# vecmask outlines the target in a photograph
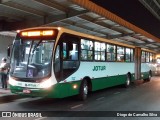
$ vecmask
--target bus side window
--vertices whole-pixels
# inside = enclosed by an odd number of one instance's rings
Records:
[[[124,62],[124,58],[125,60],[124,55],[124,47],[118,46],[117,47],[117,61],[122,62]]]
[[[68,44],[69,58],[71,60],[78,60],[78,45],[75,43],[70,43]]]
[[[64,60],[67,59],[67,53],[66,44],[67,43],[63,42],[63,58]]]
[[[93,60],[93,41],[85,39],[81,39],[81,60]]]
[[[107,59],[106,57],[107,61],[115,61],[116,59],[116,46],[111,44],[107,44]]]

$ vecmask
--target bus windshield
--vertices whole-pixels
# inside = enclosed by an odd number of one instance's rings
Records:
[[[11,58],[11,67],[10,72],[11,76],[21,78],[42,78],[48,76],[51,72],[51,65],[52,51],[54,46],[55,40],[46,40],[42,39],[38,40],[24,39],[26,40],[21,39],[17,39],[14,41],[14,45]]]

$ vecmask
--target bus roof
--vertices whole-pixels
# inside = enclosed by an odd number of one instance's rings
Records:
[[[67,33],[75,35],[86,38],[99,41],[102,42],[106,42],[112,44],[114,44],[127,47],[134,48],[139,46],[137,46],[131,45],[119,42],[112,40],[106,39],[108,38],[103,38],[88,34],[79,32],[72,30],[62,27],[50,27],[44,26],[42,27],[35,27],[19,30],[22,31],[34,30],[43,29],[55,29],[59,30],[60,34],[65,33]],[[157,52],[148,49],[142,48],[142,50],[155,53]]]

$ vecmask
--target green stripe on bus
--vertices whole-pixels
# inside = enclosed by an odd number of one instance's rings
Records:
[[[101,78],[97,78],[93,80],[92,81],[92,90],[95,91],[97,90],[106,88],[118,85],[125,84],[126,78],[128,76],[124,75],[116,75],[118,76],[113,76]]]
[[[48,97],[51,98],[61,98],[69,96],[72,96],[78,94],[79,92],[80,81],[75,81],[77,82],[60,83],[58,83],[47,89],[41,89],[37,90],[35,88],[35,90],[33,89],[30,94],[27,94],[23,93],[23,90],[24,88],[17,86],[12,86],[10,85],[11,92],[14,93],[21,95],[34,96]],[[75,89],[72,87],[75,85],[77,85],[77,88]]]

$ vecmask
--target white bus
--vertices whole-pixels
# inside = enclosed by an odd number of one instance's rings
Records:
[[[97,37],[81,33],[60,27],[36,27],[22,30],[18,32],[13,45],[11,57],[10,61],[11,66],[10,70],[9,79],[10,88],[11,92],[17,94],[22,95],[37,96],[41,96],[53,98],[61,98],[69,96],[78,95],[81,100],[85,100],[87,97],[89,91],[94,91],[105,88],[123,84],[128,87],[132,81],[136,80],[136,74],[140,74],[141,78],[146,80],[150,79],[152,70],[151,69],[150,64],[152,64],[153,60],[154,53],[150,51],[146,51],[144,57],[148,61],[145,60],[141,66],[141,62],[135,63],[135,51],[136,47],[134,46],[121,43],[115,41]],[[149,59],[145,56],[149,54]],[[143,68],[137,71],[141,67]],[[136,67],[138,63],[138,67]]]

